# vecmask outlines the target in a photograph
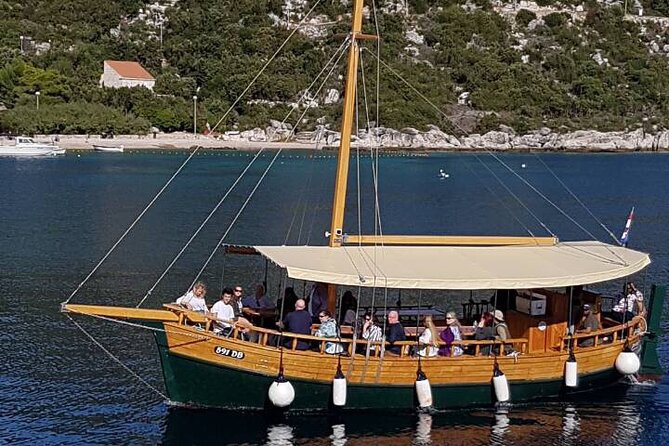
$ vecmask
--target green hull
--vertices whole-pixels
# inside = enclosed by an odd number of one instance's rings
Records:
[[[169,353],[163,333],[156,333],[167,393],[173,403],[191,406],[236,409],[269,409],[273,407],[266,396],[273,377],[219,366]],[[348,384],[346,409],[374,409],[413,410],[418,406],[413,386],[355,385]],[[435,409],[491,406],[496,402],[492,384],[463,384],[459,385],[431,386]],[[296,395],[290,409],[307,410],[326,410],[331,408],[331,384],[290,379]],[[562,380],[510,382],[511,402],[520,402],[564,396],[575,391],[565,389]],[[621,376],[612,369],[579,378],[578,392],[604,387],[620,380]]]

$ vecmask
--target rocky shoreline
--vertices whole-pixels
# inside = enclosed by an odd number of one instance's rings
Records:
[[[435,126],[431,126],[426,132],[410,128],[399,130],[380,127],[361,132],[351,140],[353,147],[368,148],[379,147],[384,150],[446,151],[549,151],[572,152],[652,152],[669,150],[669,131],[661,131],[653,134],[647,133],[640,129],[629,132],[603,132],[583,130],[566,133],[555,133],[550,129],[544,128],[519,136],[510,128],[503,126],[497,131],[460,137],[447,134]],[[100,145],[123,146],[127,149],[189,149],[199,146],[209,149],[255,150],[262,147],[278,149],[329,149],[338,147],[340,134],[320,126],[314,131],[292,133],[290,126],[274,121],[265,129],[258,128],[242,132],[231,131],[214,136],[196,135],[184,132],[149,135],[119,135],[112,138],[102,138],[98,135],[36,135],[38,141],[51,140],[62,148],[72,150],[92,149],[93,144]],[[12,145],[14,141],[0,138],[0,145]]]

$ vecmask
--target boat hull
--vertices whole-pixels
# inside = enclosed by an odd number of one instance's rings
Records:
[[[160,355],[166,389],[172,403],[188,406],[233,409],[269,409],[273,408],[267,397],[267,391],[274,377],[266,374],[223,366],[172,352],[169,348],[164,333],[155,333]],[[592,390],[612,385],[621,379],[621,375],[611,367],[597,372],[579,375],[579,387],[575,390],[565,388],[562,379],[510,381],[511,402],[520,402],[561,397],[574,393]],[[355,384],[349,383],[345,409],[414,410],[418,406],[413,385]],[[431,386],[435,409],[446,409],[468,407],[484,407],[494,405],[495,401],[494,391],[490,382],[476,383],[459,383]],[[332,410],[330,382],[289,378],[296,395],[290,410]]]
[[[117,147],[115,146],[103,146],[92,144],[94,151],[102,152],[115,153],[123,153],[124,151],[124,147],[122,146]]]
[[[44,146],[40,147],[18,147],[14,146],[6,147],[0,147],[0,156],[19,157],[27,157],[50,156],[55,155],[64,154],[64,151],[61,152],[56,146],[51,147]]]

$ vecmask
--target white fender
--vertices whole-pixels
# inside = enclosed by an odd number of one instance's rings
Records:
[[[615,366],[619,373],[626,375],[630,375],[634,374],[638,372],[640,368],[640,359],[633,351],[625,350],[619,354],[615,362]]]
[[[508,402],[510,399],[510,391],[508,382],[506,377],[496,365],[493,376],[493,385],[495,393],[496,398],[498,402]]]
[[[333,380],[332,396],[333,404],[339,407],[345,406],[347,397],[347,382],[346,378],[342,375],[341,377],[336,376]]]
[[[578,366],[575,358],[569,358],[565,364],[565,370],[564,374],[565,386],[568,387],[574,388],[578,386]]]
[[[431,407],[433,404],[433,402],[430,381],[426,378],[422,379],[416,379],[415,384],[416,392],[419,405],[420,408],[424,408]]]
[[[279,375],[271,384],[268,391],[268,396],[273,405],[277,407],[282,408],[289,406],[293,401],[295,397],[295,391],[291,383],[285,379],[283,375]]]

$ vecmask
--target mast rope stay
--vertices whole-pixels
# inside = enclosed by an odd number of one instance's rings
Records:
[[[572,197],[576,201],[580,204],[593,219],[603,228],[616,243],[616,244],[621,245],[620,241],[606,225],[596,216],[594,214],[585,204],[557,175],[544,161],[539,155],[535,153],[534,155],[559,183]]]
[[[509,188],[489,166],[476,154],[475,157],[481,165],[483,165],[498,182],[536,221],[553,237],[557,237],[553,232],[515,193]],[[529,228],[526,228],[528,231],[529,233]]]
[[[95,266],[79,285],[75,289],[65,301],[61,302],[61,306],[68,304],[71,300],[93,275],[134,227],[165,190],[188,163],[191,159],[203,146],[197,146],[194,150],[164,185],[127,229]],[[212,128],[211,131],[215,131],[239,102],[257,80],[283,49],[294,35],[305,23],[311,14],[321,2],[323,0],[317,0],[303,18],[293,30],[242,92],[219,120]]]
[[[260,155],[265,150],[261,148],[250,161],[241,173],[214,207],[196,230],[182,247],[153,285],[149,289],[136,306],[138,309],[153,292],[157,286],[167,274],[196,237],[197,237],[204,227],[213,216],[241,180]]]
[[[279,149],[274,156],[258,181],[245,201],[240,208],[237,213],[220,239],[199,271],[189,287],[188,287],[189,291],[199,279],[215,254],[222,244],[224,240],[232,229],[261,184],[283,149]]]
[[[499,196],[492,190],[490,186],[483,181],[480,174],[469,165],[469,163],[463,163],[469,170],[478,180],[481,184],[490,194],[490,195],[494,196],[514,220],[520,224],[531,237],[536,237],[529,227],[525,224]],[[516,200],[520,202],[521,206],[525,205],[510,191],[509,191]],[[498,182],[500,182],[504,188],[505,185],[501,181],[501,179],[498,179]],[[481,162],[482,162],[477,156],[476,158]]]
[[[242,92],[215,125],[212,127],[211,132],[214,132],[222,122],[226,119],[229,114],[240,101],[258,79],[288,43],[293,36],[304,24],[318,5],[320,4],[322,0],[317,0],[291,33],[287,37],[271,57],[263,66]]]
[[[314,170],[313,161],[316,158],[312,155],[311,161],[312,161],[309,171],[308,178],[303,187],[299,202],[295,209],[284,240],[284,245],[287,244],[300,208],[303,208],[303,212],[300,224],[297,243],[299,244],[304,223],[307,206],[306,190],[308,190],[312,180]],[[339,63],[350,42],[350,36],[347,36],[331,57],[316,76],[313,81],[305,91],[302,98],[297,102],[299,103],[307,94],[315,84],[316,82],[334,61],[335,66]],[[331,69],[325,79],[329,79],[333,75],[333,70]]]
[[[67,305],[71,300],[101,266],[117,247],[125,238],[157,200],[169,186],[176,177],[183,169],[202,146],[197,146],[195,149],[179,167],[151,200],[134,220],[120,237],[100,260],[84,279],[76,288],[65,301],[61,302],[61,306]]]
[[[566,218],[590,237],[599,241],[594,235],[540,191],[528,181],[521,176],[507,164],[498,157],[495,153],[488,149],[484,149],[487,153],[519,179],[528,187],[554,208]],[[415,87],[388,64],[375,54],[363,47],[363,50],[366,50],[375,57],[377,57],[378,62],[381,64],[406,85],[422,99],[428,103],[431,107],[435,109],[437,113],[443,116],[453,125],[468,136],[469,133],[456,123],[451,121],[450,117],[424,95]],[[606,249],[622,262],[623,260],[619,255],[609,248]]]

